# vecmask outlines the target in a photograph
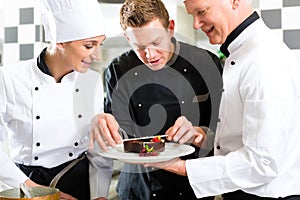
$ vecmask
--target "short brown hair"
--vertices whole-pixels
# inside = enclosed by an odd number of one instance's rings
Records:
[[[167,10],[165,6],[161,0],[125,0],[125,1],[121,8],[120,13],[120,23],[123,30],[125,30],[129,27],[133,27],[136,28],[141,27],[154,19],[158,19],[162,22],[163,26],[167,29],[169,25],[169,15]]]

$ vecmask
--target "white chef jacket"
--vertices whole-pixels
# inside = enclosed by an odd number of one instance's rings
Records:
[[[47,168],[51,168],[67,162],[76,158],[83,152],[88,150],[89,134],[89,126],[91,119],[95,113],[103,112],[103,88],[100,74],[91,70],[82,74],[74,71],[64,76],[60,83],[56,83],[54,78],[42,72],[37,66],[36,60],[29,60],[13,66],[0,67],[0,138],[3,140],[7,138],[9,139],[10,158],[2,152],[0,152],[0,180],[4,183],[12,187],[17,187],[28,178],[15,166],[14,162],[30,166],[42,166]],[[103,196],[107,198],[110,184],[112,160],[97,156],[96,148],[94,152],[88,151],[88,157],[90,161],[90,178],[91,198]]]
[[[290,50],[274,36],[260,18],[244,30],[228,47],[230,55],[226,60],[223,73],[224,89],[221,102],[217,132],[215,138],[215,156],[186,161],[186,168],[190,183],[197,197],[212,196],[241,189],[245,192],[264,197],[271,197],[275,198],[300,194],[300,148],[299,144],[300,138],[300,67]]]

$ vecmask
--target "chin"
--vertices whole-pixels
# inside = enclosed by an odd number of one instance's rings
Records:
[[[89,68],[84,68],[79,71],[82,73],[83,73],[87,72]]]
[[[214,45],[218,44],[222,44],[223,43],[218,40],[213,39],[209,39],[210,44]]]
[[[148,65],[149,68],[154,71],[157,71],[163,68],[165,66],[163,65],[153,65],[155,66],[151,65]]]
[[[87,71],[89,68],[82,67],[76,70],[76,71],[80,73],[83,73],[87,72]]]

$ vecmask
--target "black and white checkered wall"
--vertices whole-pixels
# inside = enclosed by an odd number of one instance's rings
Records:
[[[20,1],[13,0],[9,1],[4,1],[5,7],[3,15],[4,33],[3,56],[3,65],[33,58],[38,54],[42,47],[41,38],[41,29],[40,22],[41,24],[38,0],[32,0]]]
[[[279,38],[283,40],[295,54],[300,62],[300,0],[259,0],[259,4],[261,15],[267,26],[273,30],[277,34]]]
[[[5,5],[4,18],[4,33],[3,56],[3,65],[10,63],[33,58],[38,55],[43,46],[41,28],[40,24],[39,1],[35,0],[9,0],[4,1]],[[300,0],[256,0],[262,17],[265,22],[278,36],[281,39],[292,49],[300,63]]]

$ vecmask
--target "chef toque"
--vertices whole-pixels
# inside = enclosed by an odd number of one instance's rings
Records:
[[[45,33],[45,41],[51,41],[53,44],[71,41],[84,39],[92,37],[100,36],[105,34],[104,25],[102,14],[99,3],[95,0],[41,0],[41,13],[42,23],[44,27]]]

